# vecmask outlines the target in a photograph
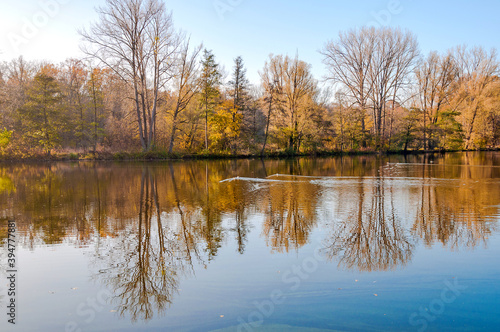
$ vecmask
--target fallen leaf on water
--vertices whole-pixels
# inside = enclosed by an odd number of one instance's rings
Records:
[[[374,296],[378,296],[378,294],[374,294]]]
[[[357,278],[355,281],[356,282],[358,282]]]
[[[223,318],[224,316],[225,315],[220,315],[220,318]]]

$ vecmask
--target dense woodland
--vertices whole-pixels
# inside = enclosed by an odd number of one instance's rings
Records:
[[[496,51],[477,47],[458,46],[444,53],[421,54],[416,36],[412,32],[388,27],[367,27],[341,32],[321,48],[325,69],[325,77],[313,77],[310,65],[295,55],[270,55],[259,72],[261,80],[257,87],[247,80],[244,59],[237,57],[226,73],[213,52],[202,45],[191,45],[188,34],[175,30],[171,15],[161,0],[107,0],[105,6],[98,9],[101,18],[86,30],[81,30],[82,48],[87,56],[82,59],[69,59],[59,64],[26,60],[21,57],[0,64],[0,156],[17,158],[64,153],[75,157],[124,152],[160,153],[166,156],[183,154],[252,155],[358,151],[385,151],[491,149],[500,147],[500,92],[499,65]]]

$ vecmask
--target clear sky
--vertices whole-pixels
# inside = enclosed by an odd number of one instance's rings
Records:
[[[263,66],[269,54],[287,54],[293,56],[298,52],[300,59],[312,64],[315,77],[320,80],[325,71],[319,51],[328,40],[335,39],[340,31],[367,25],[399,26],[410,30],[417,35],[421,50],[425,54],[432,50],[445,51],[449,48],[462,44],[483,46],[487,48],[500,48],[500,0],[455,1],[401,0],[302,0],[166,0],[167,7],[173,11],[175,26],[185,31],[195,43],[203,42],[205,47],[213,50],[217,60],[230,72],[234,57],[242,55],[248,70],[248,76],[252,82],[258,83],[258,72]],[[76,29],[89,26],[90,22],[97,20],[94,7],[104,5],[105,0],[0,0],[0,61],[10,60],[21,55],[30,60],[44,60],[60,62],[70,57],[78,57],[82,55],[79,49],[80,38]]]

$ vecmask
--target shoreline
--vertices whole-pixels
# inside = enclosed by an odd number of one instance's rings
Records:
[[[67,161],[71,162],[86,161],[139,161],[146,162],[196,160],[224,160],[247,159],[289,159],[309,157],[314,158],[342,157],[347,156],[370,156],[409,155],[438,154],[464,152],[493,152],[500,151],[500,148],[492,149],[454,150],[413,150],[405,151],[401,150],[385,151],[322,151],[303,153],[291,153],[284,151],[262,154],[224,154],[218,153],[202,154],[184,154],[174,153],[170,154],[160,151],[138,152],[122,152],[112,153],[108,152],[92,155],[92,152],[88,153],[57,153],[50,156],[44,155],[33,155],[25,157],[7,156],[0,156],[0,163],[21,162],[56,162]]]

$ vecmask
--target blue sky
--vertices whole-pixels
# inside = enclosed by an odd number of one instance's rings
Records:
[[[167,7],[173,11],[175,26],[185,31],[194,43],[204,43],[205,47],[213,50],[217,60],[230,72],[234,58],[241,54],[246,64],[250,80],[257,84],[259,79],[258,72],[270,54],[288,54],[292,56],[298,52],[300,59],[312,64],[315,77],[320,80],[325,70],[318,52],[328,40],[335,39],[340,31],[367,25],[399,26],[410,30],[417,35],[421,50],[425,54],[432,50],[443,51],[460,44],[479,45],[489,48],[500,46],[500,0],[473,1],[457,0],[453,1],[401,0],[361,0],[357,1],[321,0],[296,1],[284,0],[166,0]],[[68,57],[80,57],[78,28],[86,27],[98,18],[93,8],[104,4],[105,0],[30,0],[16,1],[0,0],[0,62],[22,55],[29,59],[42,59],[59,63]]]

